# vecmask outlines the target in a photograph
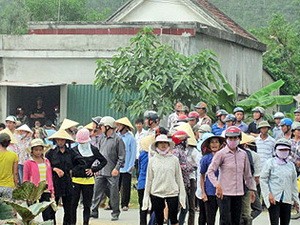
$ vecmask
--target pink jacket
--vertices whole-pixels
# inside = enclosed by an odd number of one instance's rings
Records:
[[[25,161],[24,165],[23,174],[23,182],[28,181],[29,181],[35,184],[36,185],[38,185],[40,181],[40,177],[38,165],[33,159],[28,159],[30,160]],[[49,160],[45,158],[46,170],[46,181],[48,186],[48,190],[52,193],[54,193],[53,181],[52,176],[52,169]]]

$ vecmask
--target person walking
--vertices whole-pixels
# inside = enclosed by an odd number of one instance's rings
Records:
[[[115,118],[108,116],[104,116],[100,122],[102,132],[104,136],[101,140],[99,144],[99,150],[102,155],[107,159],[107,165],[99,171],[100,175],[95,177],[95,184],[94,188],[93,197],[90,216],[94,218],[98,218],[99,216],[98,208],[103,197],[105,193],[109,190],[109,194],[110,204],[112,211],[111,216],[111,220],[115,221],[119,219],[120,212],[119,205],[119,186],[120,168],[124,166],[125,160],[125,145],[121,138],[115,132]]]
[[[270,222],[271,225],[278,225],[280,220],[280,225],[286,225],[290,224],[291,208],[293,204],[299,210],[299,202],[297,186],[297,176],[294,163],[290,162],[288,158],[291,150],[291,144],[289,140],[283,138],[276,141],[275,148],[275,157],[267,160],[262,169],[260,179],[262,194],[265,203],[268,209]]]
[[[24,171],[23,180],[24,182],[29,181],[37,186],[42,181],[46,181],[47,186],[47,190],[41,195],[40,202],[46,201],[50,201],[50,200],[55,198],[54,194],[54,190],[51,165],[48,159],[44,156],[46,152],[50,149],[50,145],[45,145],[42,139],[33,139],[30,143],[26,150],[30,156],[30,158],[24,162]],[[44,221],[51,220],[55,221],[55,212],[50,205],[49,207],[42,212],[42,216]]]
[[[186,204],[186,195],[180,165],[178,159],[172,154],[172,150],[175,144],[165,135],[161,134],[156,137],[155,142],[151,145],[151,149],[158,153],[149,159],[147,171],[146,182],[142,210],[146,210],[150,208],[150,200],[151,202],[153,212],[154,210],[157,225],[163,225],[164,221],[164,215],[165,201],[167,204],[169,213],[168,214],[168,218],[172,225],[178,225],[178,221],[177,217],[179,205],[180,204],[184,209]]]
[[[88,225],[90,217],[90,209],[92,201],[93,193],[93,189],[95,181],[94,178],[94,173],[102,169],[107,163],[107,161],[99,151],[99,149],[90,144],[91,140],[89,130],[85,128],[81,128],[77,133],[75,142],[80,143],[75,147],[72,150],[81,155],[86,163],[85,167],[77,167],[78,169],[72,171],[72,179],[74,191],[73,199],[72,204],[72,214],[71,224],[76,224],[77,220],[77,209],[80,198],[82,195],[83,209],[83,225]],[[93,163],[97,160],[100,162],[95,166],[93,166]]]
[[[251,201],[254,201],[256,188],[255,182],[252,176],[249,161],[247,157],[247,153],[238,147],[241,139],[241,130],[237,127],[233,126],[227,128],[225,134],[226,146],[216,153],[208,169],[208,178],[216,189],[216,195],[218,199],[220,211],[220,225],[239,225],[241,216],[242,198],[245,193],[244,188],[244,183],[250,193]],[[219,170],[219,178],[214,174]]]
[[[215,223],[215,219],[218,207],[217,203],[216,190],[216,189],[211,182],[207,176],[207,173],[209,165],[210,165],[215,154],[217,152],[222,148],[225,142],[225,138],[224,138],[220,136],[211,136],[204,141],[201,146],[201,150],[203,154],[203,156],[200,162],[201,167],[200,170],[201,175],[200,179],[200,183],[202,192],[202,200],[204,203],[206,215],[206,220],[208,225],[214,225]],[[217,170],[214,175],[218,177],[219,172]]]
[[[72,182],[71,173],[81,167],[85,167],[85,162],[82,157],[78,152],[74,151],[70,148],[71,142],[74,142],[73,138],[64,130],[59,130],[48,138],[48,139],[53,141],[56,147],[52,149],[46,153],[46,157],[50,162],[53,172],[53,181],[54,185],[55,197],[56,204],[58,204],[60,197],[62,200],[64,210],[63,225],[71,225],[72,212],[73,190],[73,186]]]

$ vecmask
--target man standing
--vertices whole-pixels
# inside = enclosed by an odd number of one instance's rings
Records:
[[[247,124],[243,122],[244,118],[244,109],[241,107],[236,107],[235,109],[234,107],[233,113],[236,119],[235,126],[236,126],[242,130],[242,132],[246,133],[248,129],[248,125]]]
[[[167,126],[169,130],[176,124],[179,114],[183,108],[183,104],[181,102],[177,102],[175,105],[174,109],[175,113],[174,111],[173,113],[169,115],[168,119]]]
[[[258,136],[260,131],[259,130],[257,127],[260,121],[261,122],[263,119],[263,115],[264,117],[265,112],[264,108],[260,107],[256,107],[252,109],[253,115],[253,121],[249,124],[248,128],[247,133],[255,137],[257,137]]]
[[[131,132],[134,130],[133,126],[127,117],[123,117],[123,118],[116,120],[117,130],[118,130],[118,134],[122,139],[125,144],[125,152],[126,150],[125,158],[125,162],[124,167],[120,168],[120,175],[119,188],[121,195],[121,206],[123,211],[127,211],[129,206],[131,190],[131,186],[132,172],[133,171],[136,157],[136,142],[134,137]]]
[[[33,127],[36,120],[38,120],[40,121],[42,125],[44,125],[46,117],[46,111],[43,104],[43,99],[41,97],[37,97],[36,101],[36,105],[34,109],[32,109],[30,116],[30,127]]]
[[[16,124],[17,120],[15,116],[9,115],[11,116],[9,116],[5,119],[6,127],[6,128],[10,130],[13,135],[14,133],[16,128]]]
[[[226,129],[225,120],[225,119],[228,114],[228,112],[223,109],[221,109],[217,111],[216,114],[217,121],[212,126],[212,133],[215,135],[221,135],[224,130]]]
[[[155,132],[159,127],[159,121],[160,123],[159,117],[156,111],[146,111],[144,114],[145,124],[149,129],[147,131],[147,135],[149,135],[154,134],[155,136]]]
[[[112,216],[111,220],[114,221],[119,219],[120,210],[119,207],[119,187],[120,168],[124,166],[125,158],[125,147],[124,143],[121,138],[115,132],[115,119],[109,116],[106,116],[101,119],[100,123],[102,132],[105,136],[101,140],[99,146],[99,150],[102,155],[107,159],[107,165],[100,171],[100,175],[95,177],[95,183],[92,203],[91,210],[91,217],[96,218],[99,216],[98,209],[100,203],[107,188],[109,189],[109,195],[110,203],[112,210],[111,216]]]
[[[200,102],[194,107],[195,109],[199,114],[199,119],[198,124],[201,125],[206,124],[210,125],[212,124],[212,120],[211,119],[207,114],[207,104],[204,102]]]
[[[271,137],[268,133],[268,132],[271,127],[267,121],[261,121],[258,125],[257,129],[260,131],[259,135],[257,136],[255,140],[257,148],[257,152],[260,157],[261,165],[264,165],[265,163],[268,159],[273,157],[275,143],[275,139]]]
[[[292,135],[292,127],[293,121],[289,118],[283,118],[280,122],[281,129],[283,134],[283,138],[287,139],[287,140],[291,139]]]
[[[284,115],[282,112],[276,112],[273,116],[273,117],[275,124],[273,129],[272,130],[272,134],[274,139],[277,140],[283,137],[283,133],[281,129],[280,122],[285,116]]]

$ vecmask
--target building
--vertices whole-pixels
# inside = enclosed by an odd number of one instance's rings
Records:
[[[265,45],[261,43],[252,35],[237,24],[213,5],[206,0],[170,0],[166,1],[148,0],[130,0],[112,15],[105,23],[55,23],[51,22],[31,23],[28,35],[14,36],[0,35],[0,83],[1,105],[0,117],[1,121],[19,105],[29,108],[38,96],[42,96],[49,109],[56,105],[60,106],[61,119],[67,117],[86,124],[92,116],[108,114],[116,117],[120,116],[114,110],[109,108],[108,104],[112,94],[108,90],[96,91],[93,84],[97,58],[110,58],[117,53],[117,48],[128,45],[131,37],[136,34],[141,27],[150,26],[154,28],[154,33],[159,34],[162,42],[170,44],[176,50],[187,55],[195,54],[204,49],[210,49],[216,53],[223,73],[229,82],[240,95],[249,95],[263,86],[262,69],[262,54],[266,49]]]

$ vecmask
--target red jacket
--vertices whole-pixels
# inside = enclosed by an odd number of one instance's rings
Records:
[[[30,160],[25,161],[24,165],[23,174],[23,181],[29,181],[33,183],[37,186],[38,185],[40,181],[40,177],[38,165],[33,159],[28,159]],[[45,158],[44,161],[46,165],[46,182],[48,186],[48,190],[52,193],[54,193],[53,181],[52,176],[52,169],[49,160]]]

